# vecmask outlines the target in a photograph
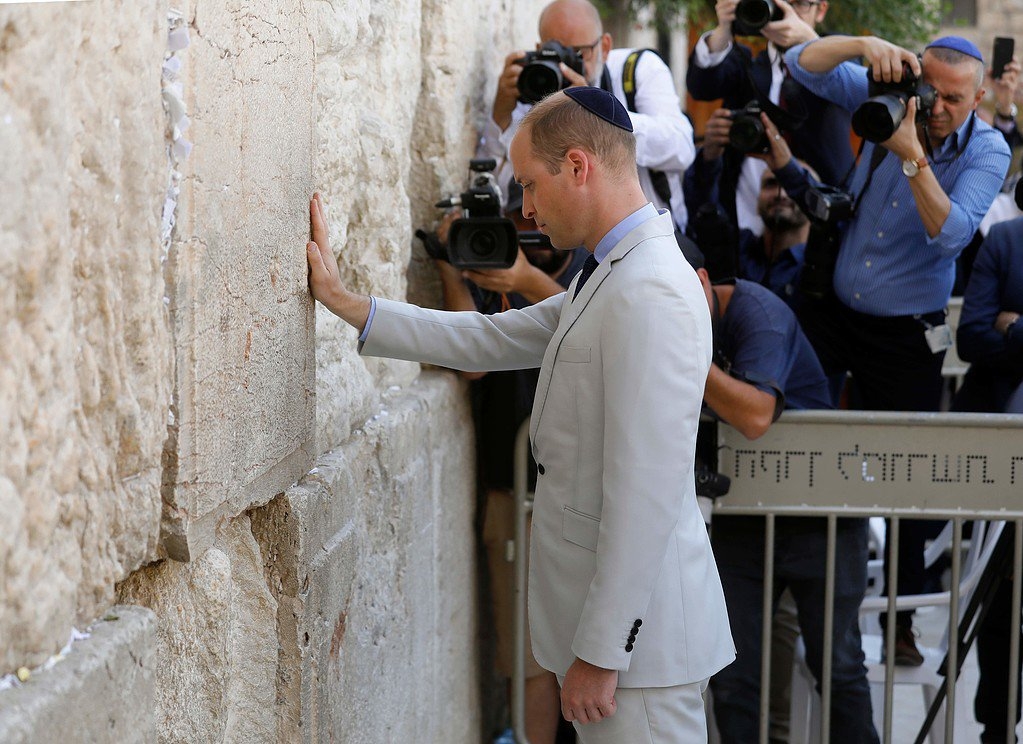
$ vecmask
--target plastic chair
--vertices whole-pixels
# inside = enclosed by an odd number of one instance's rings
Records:
[[[795,744],[811,744],[820,740],[821,702],[815,687],[816,682],[805,661],[805,649],[800,638],[797,645],[793,668],[790,719],[791,742]],[[989,560],[1004,526],[1004,522],[972,521],[972,533],[961,569],[958,591],[960,613],[965,608]],[[940,648],[918,646],[925,662],[919,667],[893,666],[893,685],[920,685],[926,710],[947,680],[937,671],[948,649],[948,633],[946,629]],[[883,705],[886,665],[880,658],[885,637],[879,632],[862,632],[862,641],[871,693],[875,728],[882,734],[884,710]],[[949,607],[951,599],[950,590],[936,593],[896,596],[895,610],[918,609],[924,607]],[[887,610],[888,598],[880,595],[882,581],[877,581],[877,593],[866,596],[860,608],[861,630],[865,624],[878,628],[877,622],[865,623],[865,619]],[[925,551],[925,563],[930,566],[943,552],[951,547],[953,529],[951,521]],[[944,704],[929,733],[930,744],[944,744]],[[968,696],[956,694],[956,716],[972,717]],[[883,556],[883,541],[879,542],[878,556]]]

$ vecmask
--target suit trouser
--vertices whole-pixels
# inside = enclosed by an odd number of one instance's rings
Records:
[[[913,316],[881,317],[858,312],[845,306],[834,295],[820,301],[805,301],[799,313],[799,320],[829,378],[843,380],[846,372],[851,372],[855,391],[862,409],[882,411],[939,411],[943,387],[941,369],[945,353],[932,353],[923,334],[927,325],[937,326],[945,323],[944,310]],[[925,592],[927,579],[923,565],[923,551],[925,544],[936,532],[931,520],[905,520],[900,524],[898,587],[899,594],[912,594]],[[902,627],[912,626],[912,611],[897,612],[897,624]]]
[[[705,680],[696,683],[667,687],[643,688],[619,688],[615,691],[616,711],[614,715],[598,722],[585,724],[573,723],[580,744],[697,744],[706,742],[708,738],[703,695],[709,681]],[[558,675],[559,686],[564,683],[564,676]]]

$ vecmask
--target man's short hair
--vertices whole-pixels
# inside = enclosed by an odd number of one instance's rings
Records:
[[[980,89],[983,85],[985,72],[984,63],[973,56],[951,48],[936,46],[929,46],[925,49],[925,53],[932,55],[936,60],[952,66],[956,66],[966,64],[974,65],[975,91]]]
[[[559,172],[568,150],[576,147],[584,149],[594,155],[610,173],[621,176],[636,171],[636,141],[633,133],[607,122],[589,111],[561,91],[549,96],[534,106],[523,118],[519,126],[528,126],[533,154],[545,164],[552,175]]]

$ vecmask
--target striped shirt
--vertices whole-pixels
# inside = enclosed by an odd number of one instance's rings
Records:
[[[1010,153],[1003,136],[973,114],[937,148],[929,159],[935,176],[951,201],[951,210],[938,235],[931,239],[927,234],[899,158],[890,153],[880,162],[859,204],[858,211],[844,232],[834,278],[834,289],[839,299],[851,309],[881,317],[920,314],[943,309],[949,300],[955,276],[955,260],[960,251],[968,244],[999,190],[1010,163]],[[853,112],[867,97],[867,69],[853,62],[844,62],[828,73],[808,73],[797,61],[806,43],[791,48],[784,57],[793,78],[815,93]],[[851,180],[851,191],[858,196],[864,189],[875,145],[867,142]]]

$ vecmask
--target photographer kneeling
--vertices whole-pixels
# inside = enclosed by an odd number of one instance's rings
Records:
[[[804,302],[800,319],[828,376],[850,373],[865,410],[938,411],[942,398],[942,359],[953,340],[943,317],[954,281],[956,256],[970,241],[999,189],[1009,164],[1009,151],[1001,134],[977,117],[975,109],[983,94],[984,62],[976,45],[958,36],[943,37],[929,44],[920,58],[910,51],[874,37],[829,36],[791,48],[784,59],[793,78],[817,94],[853,112],[853,125],[866,141],[850,183],[855,200],[852,216],[841,238],[830,295],[817,302]],[[923,546],[930,527],[918,521],[906,520],[899,535],[899,594],[921,593],[924,579]],[[922,661],[913,637],[911,612],[900,613],[897,622],[896,664],[919,665]],[[870,71],[852,61],[862,57],[870,66]]]

